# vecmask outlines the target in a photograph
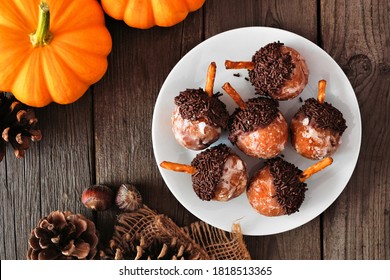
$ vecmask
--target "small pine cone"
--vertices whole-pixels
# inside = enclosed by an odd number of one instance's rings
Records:
[[[36,228],[32,230],[29,240],[29,248],[27,254],[27,259],[32,260],[72,259],[93,259],[97,252],[98,237],[94,223],[82,215],[80,214],[74,214],[68,211],[55,211],[50,213],[47,217],[41,219]]]
[[[103,251],[100,251],[100,258],[107,260],[183,260],[193,260],[202,259],[200,254],[194,255],[192,250],[193,246],[192,242],[186,245],[180,243],[177,238],[173,238],[168,242],[164,242],[157,237],[146,242],[146,237],[139,235],[134,238],[124,238],[119,245],[115,241],[111,240],[110,247]],[[127,243],[131,241],[131,244]]]
[[[40,130],[36,129],[36,125],[38,121],[32,109],[16,100],[13,96],[0,91],[0,132],[1,136],[0,141],[0,163],[5,155],[5,150],[6,142],[10,143],[14,149],[16,157],[20,158],[24,157],[26,151],[30,146],[30,141],[40,141],[42,136]]]
[[[191,251],[193,247],[191,243],[187,244],[188,245],[179,244],[177,238],[172,238],[169,243],[156,239],[153,240],[151,244],[146,244],[145,239],[141,237],[138,239],[139,243],[136,247],[137,253],[134,259],[137,260],[195,260],[200,259],[200,255],[193,256],[192,251]]]

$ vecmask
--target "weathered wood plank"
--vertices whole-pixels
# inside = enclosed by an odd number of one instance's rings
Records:
[[[2,221],[1,256],[7,259],[25,259],[28,246],[28,238],[31,231],[42,217],[57,209],[68,210],[89,215],[88,211],[81,205],[81,193],[84,187],[90,184],[94,166],[92,160],[91,99],[89,92],[84,98],[69,106],[50,105],[44,108],[35,110],[43,136],[42,142],[33,143],[27,152],[25,158],[19,160],[15,158],[11,146],[7,150],[7,158],[1,163],[1,186],[2,208],[1,215]]]
[[[6,170],[6,162],[7,158],[6,156],[0,164],[0,198],[3,203],[2,202],[1,204],[0,211],[0,228],[1,226],[0,235],[0,259],[7,259],[6,239],[5,236],[6,231],[5,227],[6,225],[5,223],[7,219],[6,220],[7,203],[4,203],[5,202],[7,201],[7,192],[8,188]]]
[[[165,185],[160,175],[154,158],[152,145],[151,130],[154,105],[160,89],[167,75],[181,57],[185,53],[201,40],[201,15],[199,11],[190,15],[185,22],[169,28],[161,28],[157,27],[147,30],[139,30],[127,27],[124,23],[108,19],[107,24],[112,35],[114,48],[110,57],[108,72],[100,84],[95,87],[94,104],[96,152],[96,182],[116,188],[122,183],[133,183],[139,188],[145,203],[152,208],[173,218],[179,224],[187,221],[192,218],[177,201]],[[110,238],[115,218],[116,210],[99,213],[98,225],[106,241]]]
[[[390,259],[390,253],[390,180],[389,148],[390,134],[387,128],[390,123],[390,117],[388,110],[390,103],[390,59],[389,55],[390,29],[390,1],[375,1],[365,0],[363,1],[321,1],[321,34],[324,48],[343,68],[351,82],[357,96],[361,111],[363,134],[360,156],[354,173],[348,185],[337,201],[324,214],[324,259]]]
[[[6,155],[3,160],[0,164],[1,180],[0,184],[1,202],[1,227],[2,225],[1,234],[1,243],[0,247],[1,251],[1,259],[8,259],[13,260],[17,258],[15,245],[16,241],[14,231],[15,233],[14,214],[14,205],[12,193],[12,190],[8,183],[7,170],[7,163],[10,159],[15,160],[13,153],[12,148],[8,146],[7,149]]]
[[[88,91],[81,99],[72,104],[64,106],[53,104],[38,111],[37,114],[40,121],[40,126],[43,136],[40,146],[41,151],[40,156],[40,174],[42,215],[44,216],[55,210],[68,210],[76,213],[80,213],[84,214],[90,218],[92,217],[87,209],[81,204],[81,195],[84,189],[90,185],[93,180],[94,169],[92,127],[92,100],[91,91]]]
[[[224,31],[234,28],[249,26],[268,26],[280,28],[294,32],[303,36],[314,42],[317,42],[317,10],[316,1],[249,1],[236,1],[232,0],[228,1],[215,0],[213,1],[206,1],[205,10],[206,15],[205,22],[205,34],[207,38]],[[321,259],[320,218],[317,218],[309,223],[297,229],[284,233],[270,236],[260,237],[246,237],[247,244],[253,258],[258,259]]]
[[[6,198],[2,200],[6,208],[2,214],[4,217],[4,222],[6,254],[7,259],[25,259],[28,246],[28,238],[32,228],[32,225],[40,219],[41,211],[40,190],[39,177],[40,173],[39,152],[39,143],[33,143],[29,150],[27,151],[24,159],[19,159],[15,158],[11,145],[8,146],[7,157],[7,175]]]
[[[43,136],[42,140],[39,144],[40,150],[40,154],[35,156],[36,163],[29,166],[26,171],[33,174],[38,172],[39,176],[39,180],[36,187],[38,193],[38,197],[32,199],[30,203],[37,199],[40,204],[40,212],[38,217],[31,218],[25,213],[21,213],[20,219],[32,219],[26,227],[25,232],[27,233],[36,226],[40,218],[46,216],[52,211],[59,210],[64,211],[68,210],[76,213],[80,213],[93,220],[91,213],[81,204],[81,195],[83,190],[91,184],[94,171],[92,128],[92,108],[91,91],[88,91],[82,98],[73,104],[64,106],[53,104],[41,109],[37,109],[36,113],[40,122],[40,126]],[[19,236],[17,240],[24,241],[26,244],[28,235],[23,237]],[[25,186],[31,185],[31,180],[27,180]],[[31,197],[27,197],[27,201],[30,201]]]

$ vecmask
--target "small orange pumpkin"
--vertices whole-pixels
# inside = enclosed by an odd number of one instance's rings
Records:
[[[11,92],[21,102],[34,107],[41,107],[53,102],[64,104],[72,103],[81,97],[87,90],[90,85],[100,80],[107,70],[107,57],[111,50],[112,44],[111,36],[105,26],[103,10],[96,0],[47,0],[43,2],[39,0],[0,0],[0,90]]]
[[[202,7],[205,1],[206,0],[102,0],[102,5],[105,12],[112,17],[119,20],[124,20],[126,24],[132,27],[143,29],[147,29],[156,25],[158,26],[167,27],[172,26],[184,20],[187,16],[189,12],[192,12]]]

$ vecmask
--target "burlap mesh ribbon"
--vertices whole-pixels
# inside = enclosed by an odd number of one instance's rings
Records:
[[[250,255],[248,251],[241,232],[241,228],[238,224],[234,224],[233,227],[232,233],[227,232],[214,227],[202,221],[200,221],[191,224],[183,229],[195,242],[205,249],[209,256],[210,256],[214,259],[221,260],[247,260],[251,259]]]
[[[211,226],[203,222],[196,222],[182,228],[178,227],[172,220],[164,215],[159,214],[145,206],[136,211],[119,215],[118,219],[110,245],[106,250],[100,252],[101,259],[214,259],[221,260],[244,259],[250,259],[250,255],[247,249],[242,236],[239,225],[235,225],[231,234]]]

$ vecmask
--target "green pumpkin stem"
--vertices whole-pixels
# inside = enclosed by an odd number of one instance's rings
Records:
[[[50,12],[48,4],[42,1],[39,5],[39,17],[37,30],[32,34],[30,34],[30,40],[34,48],[35,47],[42,47],[49,44],[50,42],[53,38],[53,34],[49,31],[50,27]]]

